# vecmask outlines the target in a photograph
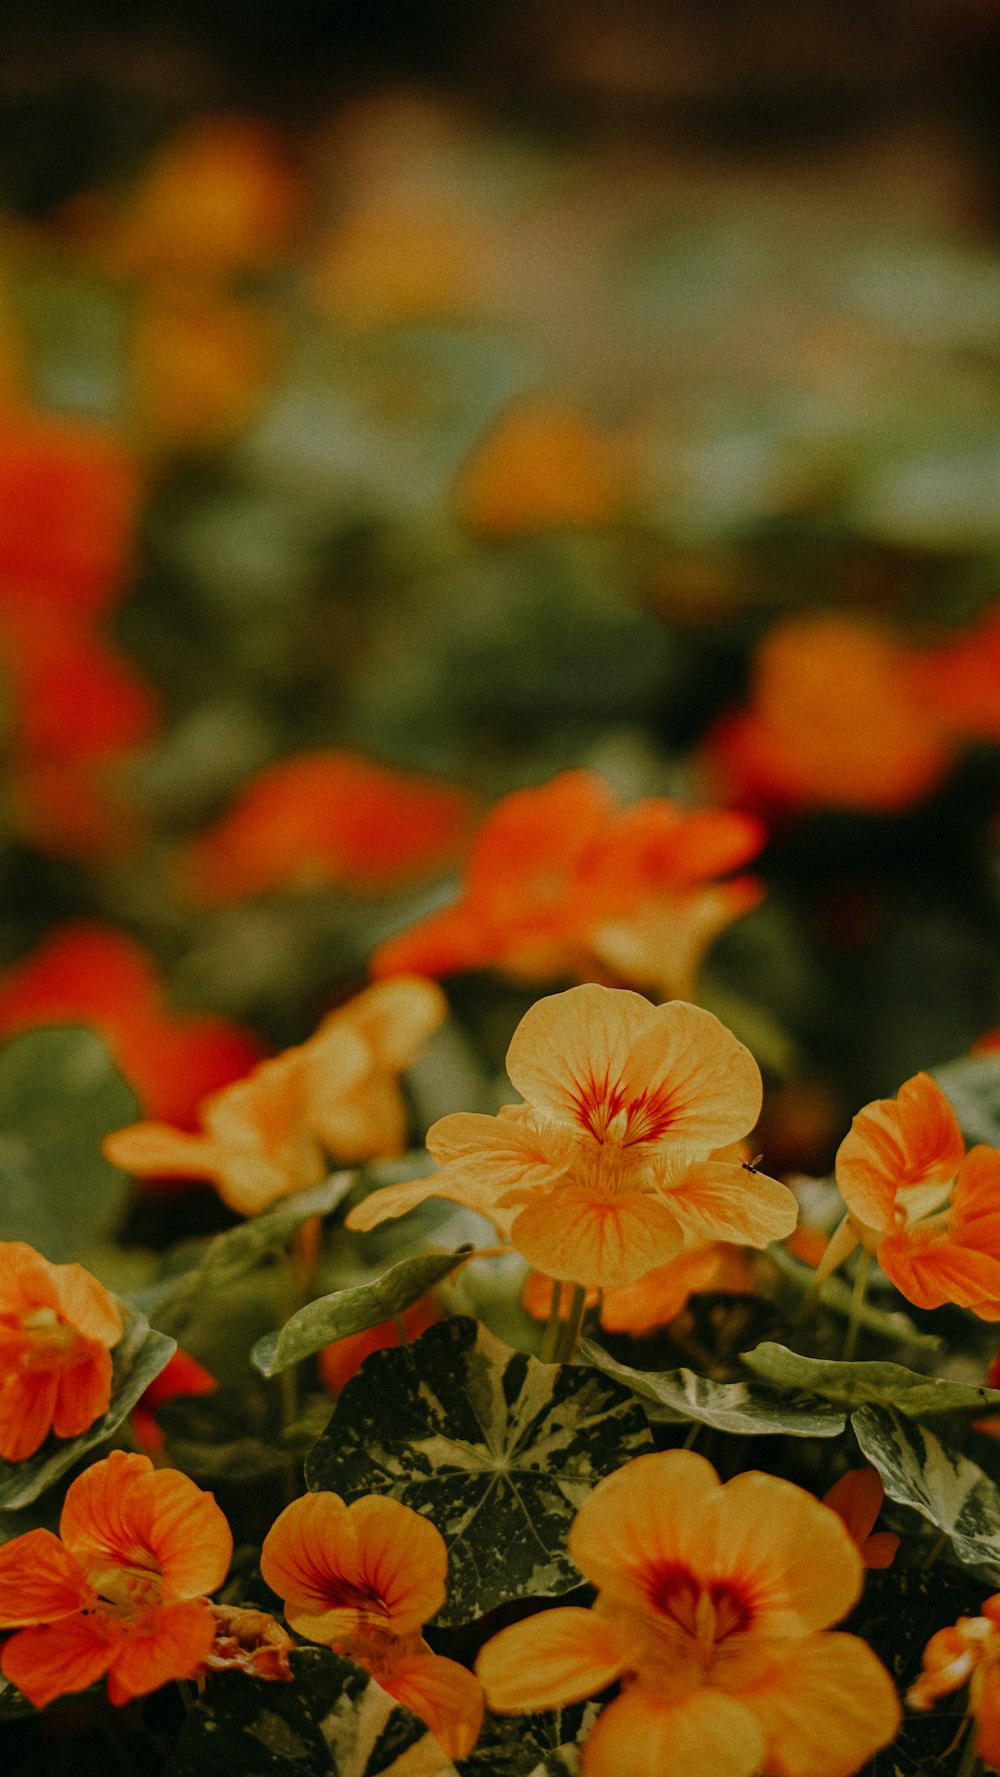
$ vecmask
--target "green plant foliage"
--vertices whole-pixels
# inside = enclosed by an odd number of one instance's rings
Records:
[[[328,1427],[306,1461],[306,1479],[311,1489],[336,1491],[350,1500],[370,1491],[387,1492],[428,1516],[444,1535],[449,1551],[449,1593],[438,1622],[463,1623],[511,1598],[554,1595],[578,1586],[581,1577],[565,1551],[566,1535],[576,1509],[600,1477],[654,1446],[645,1415],[625,1388],[585,1367],[551,1367],[505,1346],[473,1319],[457,1316],[429,1329],[412,1347],[373,1353],[341,1394]]]
[[[592,1341],[581,1341],[580,1357],[627,1387],[640,1398],[655,1405],[655,1419],[670,1422],[698,1422],[732,1434],[750,1436],[758,1434],[833,1437],[845,1428],[846,1414],[831,1403],[804,1392],[791,1399],[788,1391],[760,1382],[720,1383],[683,1368],[667,1372],[639,1371],[617,1361]]]
[[[1000,1574],[1000,1492],[992,1480],[971,1460],[942,1444],[930,1431],[892,1408],[867,1405],[852,1414],[852,1425],[863,1453],[881,1475],[887,1496],[913,1508],[948,1536],[959,1559],[968,1564],[985,1566]]]
[[[0,1239],[27,1241],[56,1263],[78,1259],[107,1238],[120,1224],[131,1192],[127,1176],[103,1158],[100,1145],[107,1134],[137,1119],[138,1101],[112,1061],[105,1044],[89,1029],[70,1027],[34,1029],[0,1048]]]
[[[466,1758],[456,1761],[456,1770],[464,1777],[533,1777],[536,1772],[560,1772],[577,1767],[561,1762],[565,1751],[575,1754],[577,1742],[589,1728],[597,1713],[594,1704],[585,1703],[537,1715],[497,1716],[487,1711],[477,1743]]]
[[[299,1647],[291,1656],[295,1682],[253,1680],[240,1673],[214,1675],[186,1721],[175,1754],[166,1767],[166,1777],[389,1777],[397,1758],[426,1734],[426,1727],[371,1681],[363,1668],[324,1649]]]
[[[922,1332],[906,1314],[899,1310],[885,1311],[865,1302],[857,1316],[860,1328],[886,1341],[930,1353],[940,1352],[941,1340],[937,1335]],[[779,1243],[769,1248],[768,1256],[785,1279],[795,1287],[800,1295],[806,1294],[815,1281],[815,1271],[793,1258]],[[833,1274],[823,1282],[820,1297],[822,1307],[845,1319],[852,1314],[853,1287],[839,1275]]]
[[[964,1135],[970,1144],[984,1142],[993,1146],[1000,1144],[1000,1054],[965,1057],[932,1070],[934,1077],[950,1101]]]
[[[268,1334],[254,1345],[252,1355],[253,1363],[268,1378],[324,1348],[330,1342],[365,1331],[402,1312],[446,1276],[472,1251],[471,1245],[453,1253],[426,1253],[404,1259],[371,1282],[333,1292],[310,1303],[296,1314],[277,1332]]]
[[[922,1375],[897,1364],[886,1362],[841,1362],[803,1356],[778,1344],[767,1342],[743,1354],[743,1361],[760,1379],[792,1394],[804,1392],[850,1408],[870,1403],[895,1408],[908,1417],[918,1419],[950,1412],[967,1411],[982,1412],[1000,1408],[1000,1390],[955,1382],[945,1378]]]
[[[124,1334],[112,1354],[112,1393],[108,1411],[78,1438],[62,1440],[50,1434],[34,1457],[16,1464],[0,1462],[0,1510],[7,1512],[29,1504],[70,1470],[74,1465],[113,1436],[154,1378],[160,1373],[177,1347],[174,1340],[150,1328],[148,1321],[124,1301],[117,1302],[124,1321]]]
[[[230,1285],[279,1251],[303,1223],[314,1216],[330,1214],[349,1192],[355,1175],[341,1171],[311,1190],[284,1199],[280,1208],[247,1221],[203,1244],[194,1263],[168,1272],[166,1276],[134,1293],[134,1301],[162,1325],[182,1324],[201,1298],[220,1294]]]

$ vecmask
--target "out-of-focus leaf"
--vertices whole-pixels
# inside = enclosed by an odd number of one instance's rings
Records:
[[[965,1411],[983,1412],[1000,1407],[1000,1390],[920,1374],[897,1364],[886,1362],[845,1362],[805,1357],[777,1343],[766,1342],[742,1354],[742,1361],[763,1381],[792,1395],[810,1394],[849,1408],[871,1403],[897,1409],[909,1418],[921,1419],[943,1413]]]
[[[852,1414],[852,1425],[863,1453],[881,1475],[887,1496],[913,1508],[948,1536],[959,1558],[970,1565],[983,1565],[1000,1574],[1000,1493],[992,1480],[971,1460],[942,1444],[930,1431],[892,1408],[867,1405]]]
[[[930,1353],[940,1350],[941,1339],[936,1335],[922,1333],[902,1311],[885,1312],[865,1303],[858,1316],[859,1326],[886,1340]],[[782,1275],[803,1294],[811,1287],[815,1278],[814,1270],[794,1259],[779,1242],[768,1248],[768,1256]],[[835,1273],[823,1282],[820,1298],[822,1306],[845,1318],[852,1313],[852,1287]]]
[[[91,1245],[105,1241],[121,1221],[131,1191],[126,1175],[103,1158],[100,1145],[107,1134],[137,1119],[139,1102],[118,1071],[100,1037],[81,1027],[31,1029],[0,1049],[0,1239],[27,1241],[54,1262],[80,1259]]]
[[[124,1334],[112,1354],[112,1393],[108,1411],[79,1437],[65,1440],[50,1434],[34,1457],[16,1464],[0,1462],[0,1511],[14,1510],[30,1503],[84,1457],[112,1436],[177,1348],[174,1340],[150,1328],[147,1320],[122,1300],[118,1302],[124,1324]]]
[[[387,1492],[428,1516],[441,1530],[449,1549],[449,1595],[438,1621],[465,1623],[511,1598],[563,1593],[581,1582],[566,1550],[566,1534],[578,1506],[601,1477],[653,1446],[645,1415],[627,1389],[583,1366],[551,1366],[509,1349],[471,1318],[457,1317],[432,1327],[409,1348],[375,1352],[342,1390],[327,1430],[307,1459],[306,1476],[310,1488],[335,1491],[350,1500],[370,1491]]]
[[[252,1356],[254,1364],[267,1378],[319,1351],[332,1342],[367,1330],[403,1312],[459,1265],[472,1248],[468,1246],[456,1253],[425,1253],[406,1258],[372,1281],[334,1292],[312,1302],[293,1316],[279,1331],[268,1334],[254,1345]]]
[[[795,1394],[764,1382],[717,1382],[686,1369],[664,1372],[642,1372],[620,1363],[593,1342],[585,1340],[580,1345],[580,1357],[655,1406],[657,1419],[679,1422],[699,1422],[725,1432],[750,1436],[758,1434],[831,1437],[839,1435],[846,1425],[846,1411],[804,1390]]]
[[[971,1144],[980,1143],[996,1146],[1000,1145],[1000,1053],[990,1053],[979,1056],[969,1056],[931,1070],[935,1079],[950,1101],[967,1142]]]

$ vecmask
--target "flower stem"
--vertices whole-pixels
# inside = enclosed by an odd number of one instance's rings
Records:
[[[859,1332],[861,1316],[864,1306],[872,1260],[872,1254],[863,1248],[858,1258],[842,1355],[842,1361],[850,1361],[853,1357]]]
[[[561,1281],[553,1280],[551,1304],[543,1338],[540,1354],[541,1361],[545,1363],[553,1363],[557,1361],[556,1355],[562,1329],[561,1309],[563,1286]]]
[[[969,1727],[960,1763],[954,1777],[971,1777],[978,1767],[977,1748],[979,1723],[974,1716],[969,1721]]]
[[[572,1361],[578,1344],[584,1316],[586,1299],[586,1290],[584,1286],[574,1285],[565,1329],[558,1348],[557,1361],[567,1363]]]

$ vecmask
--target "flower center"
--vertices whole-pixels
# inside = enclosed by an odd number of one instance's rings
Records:
[[[82,1339],[77,1329],[61,1320],[54,1307],[40,1306],[29,1310],[20,1316],[20,1328],[28,1336],[21,1361],[28,1369],[41,1368],[49,1369],[57,1364],[78,1361]]]
[[[113,1616],[127,1624],[135,1624],[137,1620],[155,1613],[163,1599],[162,1571],[158,1563],[153,1566],[127,1566],[113,1565],[91,1568],[88,1572],[88,1579],[104,1614]]]
[[[755,1614],[746,1592],[733,1580],[715,1580],[705,1584],[680,1563],[666,1563],[653,1567],[647,1576],[647,1593],[652,1610],[666,1618],[695,1642],[702,1660],[707,1664],[716,1646],[730,1635],[748,1630]]]

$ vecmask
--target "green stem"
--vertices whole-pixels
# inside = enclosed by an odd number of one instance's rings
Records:
[[[872,1261],[872,1254],[863,1248],[858,1258],[842,1355],[842,1361],[850,1361],[853,1357],[859,1332],[861,1315],[864,1307]]]
[[[699,1435],[703,1428],[702,1422],[698,1421],[694,1421],[681,1447],[684,1451],[692,1449]]]
[[[586,1290],[584,1286],[574,1285],[565,1330],[559,1345],[557,1361],[565,1363],[571,1362],[575,1354],[580,1335],[584,1316],[586,1299]]]
[[[562,1329],[560,1314],[563,1286],[561,1281],[553,1280],[553,1289],[551,1305],[540,1352],[541,1361],[545,1363],[554,1363]]]
[[[942,1531],[933,1542],[924,1560],[921,1565],[922,1571],[927,1572],[933,1567],[939,1557],[949,1545],[950,1539],[947,1532]]]
[[[969,1727],[960,1763],[954,1777],[972,1777],[978,1766],[977,1750],[978,1732],[978,1722],[974,1717],[969,1720]]]

